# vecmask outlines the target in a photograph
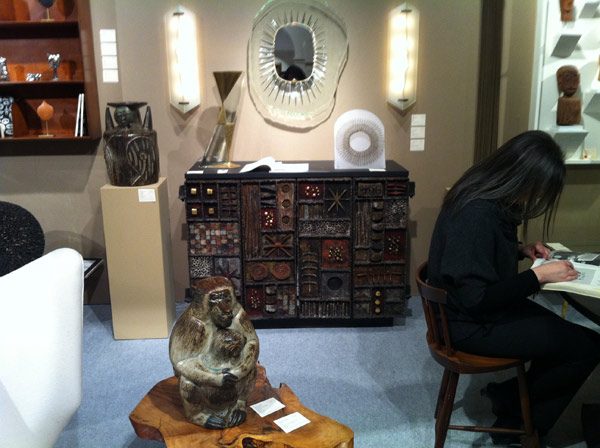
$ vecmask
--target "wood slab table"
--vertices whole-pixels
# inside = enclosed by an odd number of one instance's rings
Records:
[[[246,421],[239,426],[222,430],[211,430],[188,422],[184,415],[176,377],[171,377],[161,381],[154,386],[130,414],[129,418],[137,435],[144,439],[164,441],[168,448],[185,448],[194,446],[212,448],[353,448],[354,433],[350,428],[332,419],[318,414],[302,405],[298,398],[287,385],[281,384],[279,388],[273,388],[269,382],[264,367],[257,365],[258,371],[255,387],[248,400],[248,406],[272,397],[285,404],[285,408],[265,417],[261,417],[248,407]],[[311,421],[310,423],[289,433],[285,433],[272,421],[295,412],[299,412]]]

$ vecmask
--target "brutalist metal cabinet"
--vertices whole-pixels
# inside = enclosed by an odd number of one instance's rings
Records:
[[[261,172],[239,173],[239,169],[221,170],[202,168],[196,163],[186,174],[180,195],[186,206],[190,287],[194,289],[197,279],[214,275],[225,275],[233,281],[242,304],[257,326],[281,326],[389,324],[394,316],[402,315],[409,295],[409,251],[407,231],[409,198],[414,194],[414,184],[408,180],[408,172],[394,161],[387,161],[386,171],[352,170],[335,170],[331,161],[310,161],[310,171],[301,173],[277,173]]]

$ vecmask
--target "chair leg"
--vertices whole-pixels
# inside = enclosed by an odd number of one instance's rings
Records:
[[[450,371],[446,368],[444,372],[441,384],[439,389],[434,418],[437,419],[439,414],[440,408],[444,397],[446,393],[448,382]]]
[[[520,402],[525,434],[521,438],[521,444],[523,448],[539,448],[539,439],[532,422],[529,396],[524,366],[521,365],[517,367],[517,375],[519,388]]]
[[[440,410],[439,414],[436,420],[435,435],[435,448],[443,448],[444,445],[453,408],[456,390],[458,382],[459,374],[455,372],[449,371],[448,375],[447,384]]]

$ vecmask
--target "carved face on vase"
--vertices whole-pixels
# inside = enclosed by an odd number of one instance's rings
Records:
[[[116,123],[119,128],[129,128],[135,121],[135,113],[132,109],[125,107],[120,107],[115,110],[114,115]]]
[[[561,17],[561,21],[565,22],[574,20],[574,0],[560,0]]]
[[[559,68],[556,73],[558,87],[559,91],[563,93],[567,97],[573,96],[577,91],[579,87],[580,81],[580,75],[578,70],[575,66],[567,65]]]

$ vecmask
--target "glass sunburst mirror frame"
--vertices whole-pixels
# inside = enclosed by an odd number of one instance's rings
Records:
[[[333,109],[338,82],[346,62],[348,49],[346,26],[340,17],[323,2],[318,0],[270,0],[262,7],[254,19],[251,38],[248,47],[248,79],[250,95],[257,109],[264,119],[271,122],[297,128],[310,128],[316,126],[328,118]],[[312,36],[313,52],[312,70],[306,78],[301,80],[286,80],[279,75],[276,67],[275,48],[276,36],[281,29],[290,26],[300,26],[308,30]]]

